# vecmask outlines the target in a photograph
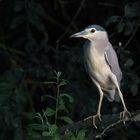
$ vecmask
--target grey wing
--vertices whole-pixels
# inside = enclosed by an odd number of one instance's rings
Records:
[[[105,58],[111,70],[111,71],[116,75],[119,85],[122,78],[122,74],[118,61],[117,55],[111,44],[110,44],[105,51]]]

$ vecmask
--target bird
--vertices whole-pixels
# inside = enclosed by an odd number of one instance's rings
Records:
[[[70,36],[70,37],[75,38],[82,38],[86,39],[86,41],[83,46],[84,54],[84,62],[85,68],[90,77],[92,81],[96,86],[99,92],[100,97],[97,112],[96,114],[86,118],[87,119],[83,119],[86,120],[92,117],[93,119],[93,124],[97,129],[96,120],[97,119],[102,120],[101,117],[101,109],[103,97],[104,96],[111,102],[115,101],[113,100],[118,100],[118,96],[121,101],[123,106],[123,110],[120,114],[120,119],[122,119],[125,125],[125,119],[127,115],[131,116],[130,112],[128,110],[124,101],[123,95],[120,89],[120,85],[122,78],[122,72],[120,68],[117,55],[109,40],[107,31],[102,27],[99,25],[92,24],[94,25],[90,25],[83,30]]]

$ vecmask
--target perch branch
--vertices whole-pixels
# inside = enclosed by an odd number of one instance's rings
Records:
[[[102,115],[102,120],[100,123],[98,120],[96,121],[98,126],[98,130],[99,129],[101,133],[96,136],[96,138],[102,137],[106,134],[104,133],[109,133],[113,131],[114,129],[119,128],[125,126],[121,124],[123,124],[123,120],[120,120],[120,114],[116,114],[110,115],[110,114],[108,115]],[[72,131],[87,127],[92,126],[93,126],[94,129],[93,122],[92,118],[91,118],[87,120],[77,121],[79,122],[74,122],[74,123],[63,126],[60,129],[59,127],[59,131],[62,135],[63,134],[68,131]],[[139,122],[140,120],[140,110],[136,110],[138,111],[132,113],[131,112],[132,116],[131,118],[126,118],[126,124],[127,126],[128,122]]]

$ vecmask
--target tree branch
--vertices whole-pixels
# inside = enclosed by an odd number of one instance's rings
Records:
[[[102,115],[102,120],[100,123],[99,120],[96,120],[96,124],[98,125],[98,129],[99,129],[101,133],[96,136],[96,138],[102,137],[106,134],[104,133],[109,133],[113,131],[114,129],[119,128],[124,126],[125,124],[123,126],[122,123],[123,125],[123,120],[120,120],[120,114],[116,114],[110,115],[111,114],[107,115]],[[93,126],[94,129],[93,122],[92,118],[89,118],[91,119],[79,121],[74,123],[63,126],[60,129],[59,127],[59,131],[62,135],[63,134],[68,131],[72,131],[77,130],[81,128],[90,127],[88,126]],[[126,117],[126,125],[129,123],[135,122],[139,122],[140,120],[140,110],[136,110],[138,111],[132,113],[131,112],[132,116],[131,118]]]
[[[123,48],[126,48],[132,40],[134,37],[140,25],[139,22],[136,26],[136,27],[133,32],[129,39],[126,43]]]

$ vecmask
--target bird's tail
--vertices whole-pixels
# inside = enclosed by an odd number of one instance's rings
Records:
[[[106,91],[105,94],[104,94],[107,99],[111,102],[113,102],[115,98],[114,99],[115,94],[115,90],[108,90],[110,91]]]
[[[106,98],[111,102],[115,101],[120,102],[120,98],[118,92],[114,89],[115,90],[110,90],[106,92],[105,93]]]

